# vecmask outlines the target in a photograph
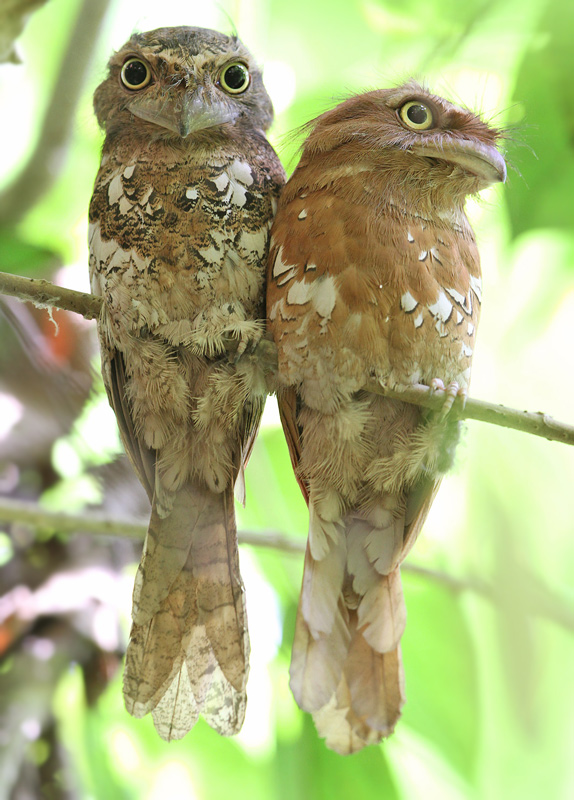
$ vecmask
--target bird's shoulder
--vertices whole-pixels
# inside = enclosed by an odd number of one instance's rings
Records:
[[[477,324],[481,296],[480,265],[474,237],[462,210],[429,216],[374,187],[378,179],[366,170],[341,176],[324,186],[292,192],[282,198],[272,232],[268,277],[268,311],[270,327],[278,344],[283,373],[294,379],[303,368],[299,363],[307,352],[325,361],[336,357],[353,375],[364,374],[368,366],[386,374],[394,363],[407,380],[420,374],[426,351],[449,342],[453,361],[472,352],[472,338]]]

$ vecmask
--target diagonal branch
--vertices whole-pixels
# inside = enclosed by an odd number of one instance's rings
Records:
[[[119,520],[95,513],[73,515],[44,509],[35,504],[1,498],[0,503],[0,522],[23,524],[37,530],[54,530],[61,534],[73,535],[83,533],[105,537],[119,537],[143,541],[147,527],[146,523],[135,520]],[[495,604],[500,601],[500,591],[495,586],[475,577],[460,578],[443,571],[425,567],[415,562],[403,562],[401,570],[440,584],[456,594],[471,592]],[[574,631],[574,615],[571,610],[571,603],[544,587],[538,587],[538,591],[534,591],[524,598],[527,613],[547,618],[568,630]],[[304,553],[305,539],[270,531],[262,532],[238,531],[239,544],[275,549],[296,554]]]
[[[483,401],[469,398],[463,410],[458,412],[461,418],[471,419],[517,430],[551,440],[574,445],[574,426],[555,420],[545,413],[522,411]],[[100,297],[54,286],[46,281],[26,278],[0,272],[0,293],[11,295],[44,308],[53,307],[81,314],[88,319],[97,318],[102,302]],[[428,386],[418,385],[398,391],[388,389],[372,379],[365,387],[368,391],[439,411],[443,406],[445,395],[443,391],[432,391]],[[273,372],[273,358],[269,356],[274,344],[264,339],[260,345],[262,352],[258,354],[264,364],[269,364],[269,370]],[[230,348],[238,346],[235,342],[230,344]]]

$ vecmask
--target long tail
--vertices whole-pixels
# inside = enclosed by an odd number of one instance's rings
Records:
[[[219,734],[232,735],[240,731],[245,713],[249,650],[244,594],[239,568],[232,490],[217,495],[199,486],[189,486],[178,491],[171,514],[162,519],[153,508],[142,559],[135,580],[132,615],[133,621],[124,674],[124,699],[129,712],[139,718],[151,712],[157,732],[166,740],[182,738],[195,724],[200,713]]]
[[[399,642],[406,622],[406,613],[402,591],[396,548],[389,546],[389,541],[401,535],[405,523],[386,514],[377,527],[362,520],[348,518],[338,523],[324,523],[312,511],[309,542],[306,553],[302,591],[298,611],[290,672],[292,691],[300,707],[312,713],[319,735],[326,737],[327,746],[342,754],[354,753],[369,744],[376,743],[393,731],[404,703],[404,681]]]

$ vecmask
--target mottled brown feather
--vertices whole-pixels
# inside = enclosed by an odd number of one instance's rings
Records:
[[[108,76],[96,91],[94,105],[106,137],[90,208],[90,268],[93,292],[103,295],[104,305],[99,325],[104,380],[126,451],[152,503],[151,519],[134,587],[132,631],[125,661],[124,694],[127,709],[137,717],[151,712],[158,732],[165,739],[182,738],[201,715],[224,736],[239,731],[245,711],[249,650],[243,586],[239,569],[233,491],[236,481],[241,495],[242,471],[256,435],[266,394],[265,375],[252,358],[227,356],[226,343],[234,338],[244,345],[257,343],[264,329],[264,276],[270,226],[285,173],[264,134],[272,119],[272,106],[253,58],[238,39],[204,29],[183,27],[136,34],[110,59]],[[247,65],[251,79],[242,92],[232,95],[223,89],[222,70],[236,62]],[[125,86],[122,69],[134,57],[151,78],[140,90]]]

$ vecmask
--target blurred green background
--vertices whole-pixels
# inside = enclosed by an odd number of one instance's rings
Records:
[[[34,797],[292,800],[384,798],[390,800],[566,800],[574,797],[574,450],[563,445],[473,422],[467,428],[453,474],[446,479],[410,561],[437,573],[403,572],[409,619],[403,642],[408,705],[392,739],[346,759],[327,751],[308,717],[297,709],[288,688],[288,664],[303,558],[280,550],[241,547],[253,650],[245,730],[233,740],[221,739],[201,721],[183,741],[167,745],[157,737],[150,720],[134,721],[122,708],[120,659],[129,623],[129,600],[138,548],[127,541],[63,535],[55,524],[37,531],[18,523],[0,525],[0,799]],[[16,46],[22,63],[0,65],[0,270],[45,278],[87,291],[87,209],[102,140],[91,111],[91,94],[105,74],[107,58],[135,30],[188,23],[237,33],[262,62],[278,116],[270,137],[290,171],[296,162],[296,146],[286,134],[351,92],[391,85],[412,76],[508,130],[509,181],[468,204],[482,253],[485,293],[471,395],[572,421],[574,386],[574,5],[567,0],[233,0],[190,2],[139,0],[48,0],[30,19]],[[145,515],[145,506],[121,458],[114,422],[99,379],[93,324],[57,313],[58,337],[46,313],[4,299],[0,311],[0,495],[71,512],[94,505],[120,517]],[[304,540],[307,512],[293,477],[272,401],[247,474],[248,508],[238,511],[241,530],[278,532]],[[7,37],[11,1],[0,8],[0,49]]]

